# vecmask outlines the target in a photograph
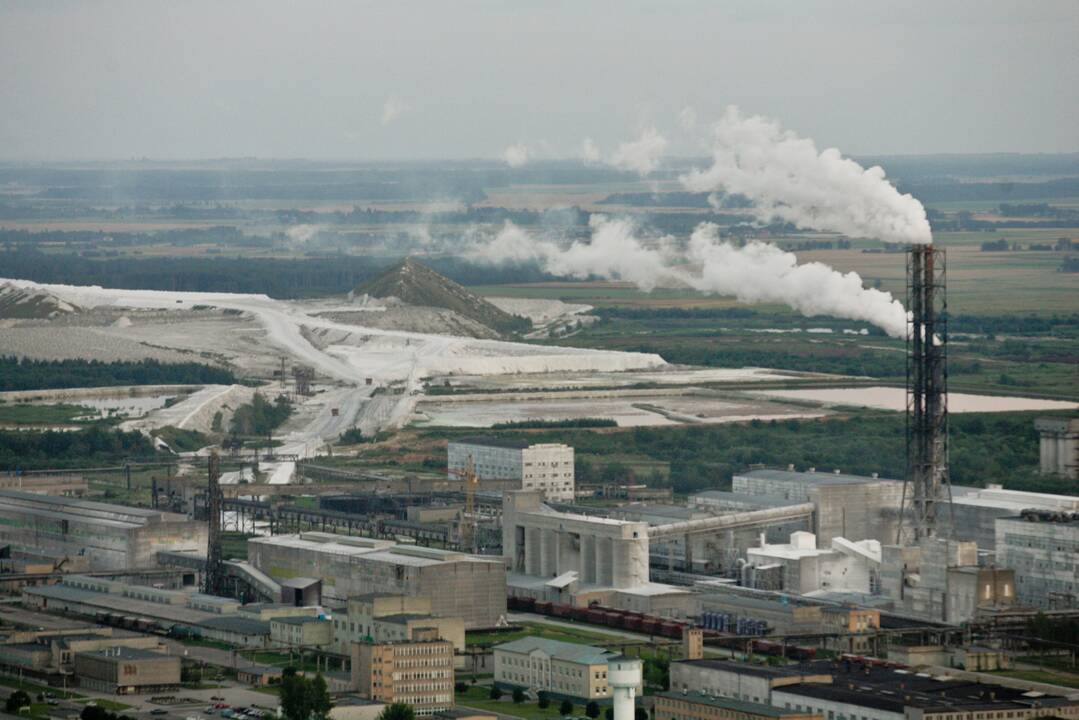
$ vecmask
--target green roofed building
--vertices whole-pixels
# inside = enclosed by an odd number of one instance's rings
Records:
[[[495,685],[508,688],[521,688],[535,692],[545,691],[551,698],[564,698],[579,702],[611,700],[611,690],[608,684],[608,662],[619,655],[602,648],[535,637],[526,637],[493,647]]]

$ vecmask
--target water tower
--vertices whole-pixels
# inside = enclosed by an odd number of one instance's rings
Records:
[[[608,669],[607,678],[613,702],[614,720],[635,720],[635,698],[642,681],[642,663],[640,659],[622,655],[612,658],[608,662]]]

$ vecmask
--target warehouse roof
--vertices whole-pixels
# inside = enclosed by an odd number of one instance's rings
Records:
[[[497,651],[511,652],[521,654],[529,654],[535,652],[541,652],[552,658],[563,661],[584,664],[604,664],[618,655],[602,648],[535,637],[525,637],[520,639],[497,645],[493,649]]]
[[[828,661],[811,663],[810,667],[825,668],[834,675],[833,685],[802,683],[778,688],[777,691],[899,712],[905,707],[915,707],[930,711],[950,712],[980,710],[1004,711],[1038,706],[1052,707],[1073,703],[1064,697],[1031,692],[1027,690],[988,683],[973,682],[948,676],[938,676],[901,669],[874,667],[858,663],[846,663],[835,665]]]
[[[884,478],[879,478],[826,471],[807,472],[773,469],[759,469],[736,474],[737,477],[757,478],[762,479],[789,482],[795,482],[811,485],[861,484],[876,482],[886,482],[895,483],[900,481]]]
[[[330,622],[328,619],[314,616],[287,616],[281,617],[271,618],[271,623],[275,623],[300,626],[311,623],[323,623]]]
[[[660,692],[655,694],[657,698],[711,706],[750,715],[779,718],[789,716],[804,715],[804,712],[788,709],[783,709],[746,701],[742,701],[718,696],[710,696],[697,693]]]
[[[673,665],[682,665],[727,672],[743,675],[768,678],[785,678],[806,675],[806,671],[796,666],[780,666],[776,667],[725,660],[715,659],[699,659],[693,660],[676,661]],[[813,674],[830,675],[829,671],[824,670]]]
[[[246,635],[267,635],[271,632],[269,622],[246,617],[232,616],[222,616],[202,620],[198,623],[200,627]]]
[[[75,653],[76,656],[89,656],[97,658],[106,658],[113,661],[148,660],[175,659],[179,661],[179,657],[144,649],[121,646],[112,647]]]

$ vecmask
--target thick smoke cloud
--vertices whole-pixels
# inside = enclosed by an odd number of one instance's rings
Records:
[[[595,215],[590,220],[592,234],[589,242],[575,241],[566,245],[544,238],[534,237],[509,221],[495,237],[476,242],[465,255],[477,262],[493,264],[524,264],[534,262],[549,273],[583,279],[590,277],[629,281],[647,292],[662,284],[684,285],[704,293],[730,295],[745,303],[784,303],[808,316],[827,315],[871,322],[897,338],[906,333],[906,314],[902,304],[886,292],[865,288],[857,273],[841,273],[820,263],[798,264],[795,256],[767,243],[752,242],[742,247],[720,240],[717,226],[705,222],[697,227],[684,250],[677,248],[674,239],[668,236],[646,242],[639,237],[632,222]],[[700,267],[695,272],[682,263]]]
[[[522,142],[506,147],[503,153],[503,160],[510,167],[515,168],[523,166],[529,162],[531,155],[530,149]]]
[[[669,143],[667,139],[653,127],[645,130],[634,140],[621,143],[612,155],[609,164],[619,169],[633,171],[642,176],[648,175],[658,167],[659,162]]]
[[[383,107],[381,119],[381,123],[384,127],[389,125],[411,109],[409,105],[397,95],[392,95],[386,99]]]
[[[885,173],[879,166],[865,169],[833,148],[819,152],[813,140],[783,130],[777,122],[760,116],[744,117],[736,107],[730,107],[712,129],[713,158],[711,167],[689,173],[680,179],[690,191],[738,193],[753,200],[756,212],[762,220],[782,219],[802,228],[842,233],[854,237],[864,237],[899,243],[931,243],[931,232],[923,206],[909,194],[900,194],[885,178]]]

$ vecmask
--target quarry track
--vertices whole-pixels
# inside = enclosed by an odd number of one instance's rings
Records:
[[[158,310],[167,318],[159,327],[151,322],[109,329],[117,337],[137,333],[141,342],[181,352],[205,352],[211,344],[201,324],[190,336],[182,331],[183,314],[168,312],[209,306],[253,318],[263,334],[241,341],[239,332],[226,325],[218,334],[221,354],[232,358],[241,368],[260,363],[273,368],[282,353],[294,363],[311,366],[321,378],[330,380],[330,388],[299,404],[297,421],[285,437],[282,452],[307,456],[348,428],[359,427],[367,434],[402,426],[409,419],[422,388],[422,379],[432,376],[466,374],[483,376],[524,373],[609,372],[663,368],[667,365],[659,355],[560,347],[358,326],[315,315],[313,307],[253,294],[242,294],[110,289],[94,286],[70,286],[11,280],[9,284],[34,292],[44,292],[80,308]],[[151,417],[140,429],[163,424],[203,428],[226,399],[236,394],[236,390],[209,389],[172,410],[164,424]],[[61,348],[67,344],[69,327],[44,329]],[[397,385],[397,392],[375,395],[376,389]]]

